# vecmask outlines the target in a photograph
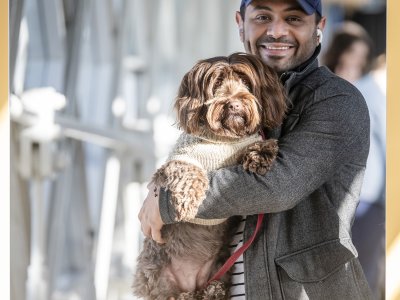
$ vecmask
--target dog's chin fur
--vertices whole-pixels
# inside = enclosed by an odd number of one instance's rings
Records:
[[[216,141],[234,141],[239,140],[247,136],[249,136],[257,132],[258,127],[249,130],[243,125],[247,123],[247,119],[245,117],[238,115],[230,115],[225,117],[220,121],[215,122],[207,128],[210,132],[203,132],[203,135],[210,136],[214,136]]]

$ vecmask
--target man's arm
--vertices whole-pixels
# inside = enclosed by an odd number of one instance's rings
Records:
[[[202,218],[222,218],[234,215],[248,215],[262,213],[273,213],[290,209],[332,177],[336,171],[347,163],[358,163],[365,166],[365,159],[368,153],[369,119],[365,101],[359,93],[350,92],[330,97],[308,106],[304,111],[298,123],[294,129],[279,140],[279,154],[270,171],[263,177],[244,170],[242,166],[235,166],[218,170],[210,174],[210,187],[206,198],[200,207],[197,217]],[[174,222],[174,211],[168,200],[168,193],[162,192],[160,199],[160,207],[162,220],[166,223]]]

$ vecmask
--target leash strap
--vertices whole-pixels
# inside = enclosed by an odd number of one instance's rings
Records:
[[[233,253],[225,263],[209,281],[208,281],[206,286],[208,286],[211,282],[216,280],[216,281],[220,280],[223,275],[229,270],[240,256],[241,255],[248,249],[253,242],[257,234],[261,227],[264,215],[265,214],[258,214],[258,217],[256,226],[255,230],[249,240]]]

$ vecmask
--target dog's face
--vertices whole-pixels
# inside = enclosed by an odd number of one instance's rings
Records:
[[[236,139],[253,134],[263,127],[272,128],[282,123],[286,108],[284,93],[276,74],[262,63],[259,59],[252,55],[241,53],[236,53],[226,57],[216,57],[198,62],[183,78],[178,94],[175,105],[177,111],[179,126],[188,133],[201,136],[210,135],[225,138]]]

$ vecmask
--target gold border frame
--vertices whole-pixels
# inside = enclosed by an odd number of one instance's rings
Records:
[[[386,224],[387,234],[387,299],[400,299],[400,279],[396,281],[391,279],[398,277],[397,274],[392,274],[391,266],[393,261],[399,261],[400,253],[395,253],[400,245],[400,220],[398,217],[400,210],[400,200],[397,198],[400,194],[399,172],[400,166],[400,141],[399,132],[400,126],[399,122],[400,114],[400,86],[396,74],[400,69],[400,35],[398,31],[400,27],[400,18],[397,13],[400,12],[400,2],[397,0],[387,0],[388,21],[387,22],[387,61],[388,65],[387,98],[388,99],[387,106],[387,220]],[[0,155],[0,165],[2,169],[9,170],[9,154],[9,136],[8,105],[8,43],[8,1],[2,0],[0,3],[0,41],[1,45],[0,58],[0,123],[5,129],[0,136],[1,144],[0,148],[4,148],[6,153]],[[2,268],[0,284],[1,284],[0,290],[4,299],[9,299],[10,292],[9,277],[9,247],[1,247],[0,262]],[[9,201],[0,201],[1,205],[1,235],[7,242],[9,235]],[[6,178],[1,178],[0,181],[4,183],[5,189],[1,189],[1,194],[3,199],[10,199],[9,194],[9,177],[6,173]]]
[[[0,247],[0,263],[1,267],[0,278],[0,291],[1,299],[10,299],[10,248],[9,246],[10,240],[10,172],[9,174],[10,166],[9,156],[10,150],[10,146],[8,102],[8,22],[8,0],[1,0],[0,3],[0,86],[0,196],[0,236],[6,246]]]
[[[399,33],[400,23],[400,19],[398,13],[400,10],[400,2],[397,0],[387,0],[387,46],[387,98],[387,171],[386,175],[387,179],[386,232],[387,239],[386,244],[387,249],[386,290],[387,299],[392,300],[400,300],[400,279],[397,268],[400,266],[400,253],[398,253],[400,246],[400,220],[398,217],[400,210],[400,203],[398,197],[400,193],[399,173],[400,165],[400,141],[399,132],[400,102],[400,89],[398,72],[400,68],[400,37]]]

